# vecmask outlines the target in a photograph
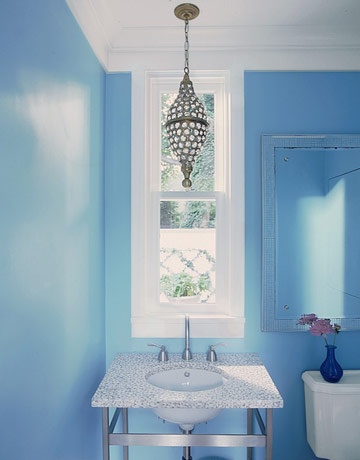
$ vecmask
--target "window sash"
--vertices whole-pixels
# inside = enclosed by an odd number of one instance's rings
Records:
[[[229,241],[225,201],[226,199],[225,194],[220,192],[195,192],[191,195],[187,192],[153,192],[152,207],[153,222],[149,229],[151,233],[150,238],[152,242],[149,252],[148,257],[152,262],[147,266],[147,274],[149,294],[147,307],[151,314],[160,314],[164,313],[164,307],[169,305],[160,302],[159,271],[155,268],[160,266],[160,225],[155,223],[160,223],[160,201],[165,198],[173,200],[176,197],[180,197],[185,200],[214,199],[216,203],[217,216],[216,233],[216,298],[215,303],[203,303],[196,305],[192,305],[190,310],[199,314],[218,314],[228,312],[226,293],[228,279],[226,275],[229,271],[228,261]],[[182,312],[185,306],[179,305],[177,311]],[[173,307],[174,314],[176,307]]]

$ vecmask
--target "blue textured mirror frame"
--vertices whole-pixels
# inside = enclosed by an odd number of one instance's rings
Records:
[[[308,329],[296,323],[302,314],[315,313],[320,317],[330,318],[345,330],[360,330],[360,284],[359,280],[360,266],[360,187],[360,135],[262,135],[262,142],[262,331],[297,331]]]

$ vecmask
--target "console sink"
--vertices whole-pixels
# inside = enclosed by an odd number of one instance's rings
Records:
[[[283,400],[257,353],[223,353],[219,361],[212,363],[205,360],[204,353],[194,353],[191,362],[184,361],[180,353],[171,353],[167,362],[157,362],[155,353],[136,353],[132,352],[119,354],[111,365],[93,397],[91,402],[92,406],[104,409],[111,408],[152,409],[160,417],[181,426],[186,429],[198,423],[206,421],[214,417],[223,409],[274,409],[283,407]],[[186,387],[194,389],[191,372],[195,369],[211,371],[210,377],[215,373],[222,378],[222,385],[205,390],[202,381],[195,391],[183,391]],[[148,381],[156,383],[160,378],[160,385],[168,385],[166,376],[176,376],[175,371],[190,372],[189,385],[184,385],[182,391],[165,389],[156,386]],[[169,374],[162,375],[166,371],[174,371]],[[209,373],[197,375],[209,377]],[[206,382],[211,379],[206,378]]]
[[[220,373],[205,369],[188,368],[187,367],[159,371],[146,377],[147,382],[156,387],[166,390],[178,392],[194,392],[211,390],[215,388],[219,387],[225,383],[225,379]],[[208,421],[218,415],[222,409],[210,409],[198,408],[194,409],[188,408],[157,408],[153,410],[156,415],[165,420],[180,425],[180,428],[185,431],[191,431],[196,424]]]

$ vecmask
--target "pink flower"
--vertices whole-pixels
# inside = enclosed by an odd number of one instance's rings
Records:
[[[336,335],[340,332],[341,326],[335,322],[333,326],[330,319],[326,319],[318,318],[316,314],[312,313],[310,314],[305,314],[300,317],[297,324],[304,326],[308,324],[310,333],[315,336],[321,336],[324,338],[326,345],[328,344],[327,339],[327,334],[334,334],[333,346],[335,343]]]
[[[318,318],[316,314],[312,313],[310,314],[306,314],[302,315],[298,322],[299,325],[312,325]]]
[[[315,336],[326,336],[326,334],[331,334],[335,332],[335,331],[331,323],[330,319],[318,319],[311,325],[310,329],[310,333]]]

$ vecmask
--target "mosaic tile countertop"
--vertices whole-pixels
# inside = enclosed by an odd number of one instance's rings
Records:
[[[204,354],[194,354],[192,361],[183,361],[180,354],[169,354],[169,361],[165,363],[158,363],[157,358],[157,353],[124,353],[117,356],[104,377],[92,399],[92,407],[154,408],[283,408],[283,400],[257,353],[218,353],[218,361],[214,363],[207,362]],[[222,386],[208,390],[188,392],[165,390],[154,386],[147,382],[146,377],[162,370],[177,369],[179,368],[190,369],[196,368],[210,370],[221,374],[226,382]]]

